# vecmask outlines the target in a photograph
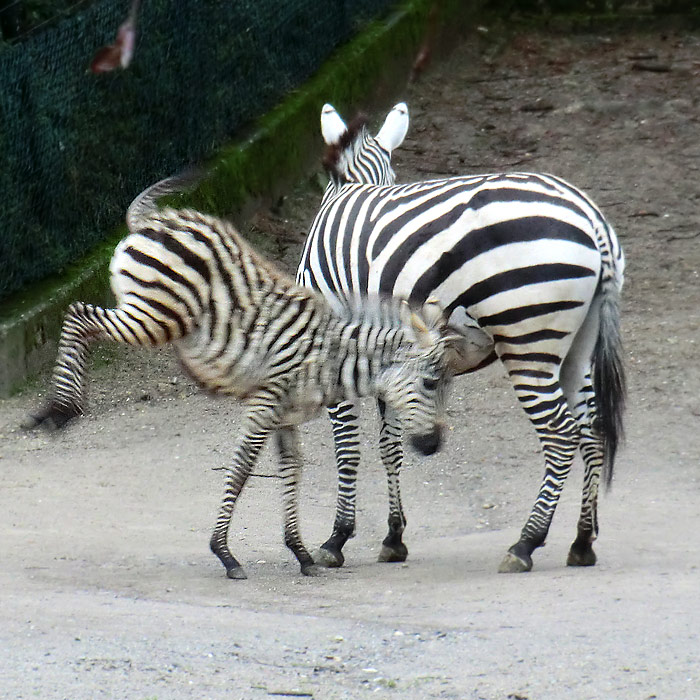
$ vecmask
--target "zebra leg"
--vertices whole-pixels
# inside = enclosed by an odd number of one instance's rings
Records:
[[[330,406],[328,410],[333,432],[338,478],[338,486],[335,522],[331,536],[314,554],[314,560],[318,565],[326,567],[341,567],[344,562],[343,547],[348,539],[354,535],[355,529],[356,489],[357,470],[360,458],[359,447],[359,429],[357,411],[353,403],[347,401]]]
[[[600,300],[594,300],[562,366],[560,378],[569,405],[580,428],[581,439],[580,448],[584,463],[584,473],[581,509],[577,530],[577,536],[570,549],[567,560],[567,566],[593,566],[596,562],[596,556],[592,545],[598,534],[597,503],[598,493],[604,458],[604,446],[602,437],[596,429],[596,405],[595,394],[591,380],[592,362],[600,325]]]
[[[70,306],[65,316],[58,348],[57,360],[53,374],[51,397],[44,407],[29,415],[22,425],[28,429],[43,424],[59,428],[71,419],[83,414],[85,369],[90,343],[97,340],[108,340],[136,346],[148,345],[154,347],[181,336],[172,319],[168,319],[174,327],[170,329],[162,319],[158,319],[142,310],[128,305],[114,309],[107,309],[78,301]]]
[[[382,544],[382,548],[378,558],[379,562],[404,562],[408,555],[408,551],[402,540],[402,536],[406,523],[401,501],[399,481],[399,475],[403,457],[400,422],[396,418],[394,412],[390,410],[382,400],[377,400],[381,418],[380,440],[379,444],[381,458],[386,471],[387,479],[389,500],[388,533]]]
[[[508,551],[499,568],[499,573],[513,573],[529,571],[532,567],[532,552],[544,544],[564,483],[569,473],[579,441],[579,431],[557,379],[553,378],[549,384],[527,384],[521,373],[516,371],[511,377],[524,380],[515,384],[516,393],[536,430],[545,455],[545,474],[535,503],[518,541]]]
[[[598,523],[597,504],[599,485],[603,462],[603,441],[591,431],[587,429],[582,431],[582,435],[580,448],[585,466],[581,509],[577,529],[577,536],[570,548],[567,558],[567,566],[592,566],[596,564],[597,558],[592,546],[598,535],[599,528]]]
[[[231,579],[243,579],[248,578],[240,564],[231,553],[227,544],[229,529],[233,510],[238,497],[250,473],[262,447],[269,434],[277,428],[278,420],[274,407],[276,401],[269,396],[257,393],[246,401],[248,410],[241,428],[242,435],[234,451],[233,463],[226,477],[222,502],[210,543],[211,550],[220,560],[226,569],[226,576]]]
[[[299,479],[301,471],[301,454],[297,429],[293,426],[284,426],[277,431],[277,445],[280,458],[280,472],[283,484],[284,530],[286,546],[293,552],[300,564],[302,574],[309,576],[321,574],[321,568],[315,564],[313,559],[303,544],[298,525],[298,495]]]

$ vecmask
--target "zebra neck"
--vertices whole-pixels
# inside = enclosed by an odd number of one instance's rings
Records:
[[[335,377],[329,381],[335,385],[334,400],[351,399],[375,395],[383,371],[398,361],[404,359],[403,333],[400,328],[369,323],[360,321],[351,322],[333,321],[323,341],[324,349],[322,353],[324,357],[329,358],[326,364],[327,376]]]

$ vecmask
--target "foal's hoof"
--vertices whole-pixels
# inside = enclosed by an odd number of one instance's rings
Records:
[[[338,550],[334,552],[322,546],[313,553],[313,560],[317,566],[327,568],[337,568],[342,566],[344,562],[344,555]]]
[[[324,569],[316,564],[309,564],[301,567],[301,572],[304,576],[315,577],[322,576],[324,573]]]
[[[570,548],[567,559],[567,566],[595,566],[597,559],[595,552],[590,544],[580,546],[575,543]]]
[[[20,424],[23,429],[32,429],[41,426],[51,429],[60,429],[71,419],[81,414],[77,408],[73,407],[63,407],[52,403],[35,412],[28,414]]]
[[[406,547],[402,542],[398,545],[391,545],[383,544],[380,552],[378,556],[378,562],[385,562],[389,563],[398,562],[404,562],[408,555],[408,551]]]
[[[521,573],[530,571],[533,565],[531,557],[527,555],[523,557],[517,555],[510,551],[507,553],[499,566],[498,573]]]
[[[247,575],[241,566],[236,566],[228,569],[227,570],[226,574],[229,579],[236,580],[243,580],[247,579]]]

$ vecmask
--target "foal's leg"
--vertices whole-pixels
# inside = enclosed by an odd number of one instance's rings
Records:
[[[301,468],[301,453],[297,428],[293,426],[285,426],[277,430],[277,443],[280,459],[280,472],[283,484],[284,532],[286,546],[293,552],[300,564],[302,574],[309,576],[318,575],[321,571],[303,544],[298,525],[298,491]]]
[[[314,559],[318,565],[326,567],[341,567],[345,561],[341,550],[348,539],[355,534],[356,487],[357,471],[360,457],[358,436],[359,430],[357,409],[353,403],[346,401],[327,408],[332,425],[338,477],[338,486],[335,522],[331,536],[314,554]]]
[[[214,530],[210,540],[210,549],[220,560],[226,569],[227,577],[233,579],[243,579],[247,577],[241,565],[231,553],[227,545],[228,533],[234,506],[268,435],[278,426],[279,420],[275,408],[275,400],[266,394],[259,393],[245,401],[248,407],[241,429],[241,437],[234,451],[232,465],[228,471],[225,482],[224,494]]]
[[[406,520],[402,507],[399,480],[399,475],[403,458],[403,451],[401,439],[402,432],[400,422],[394,412],[383,401],[377,400],[381,418],[380,440],[379,444],[381,458],[386,471],[389,501],[388,533],[382,544],[382,548],[378,558],[379,562],[402,562],[406,560],[408,551],[402,540],[402,535],[406,525]]]
[[[33,427],[43,423],[47,423],[59,428],[72,418],[83,413],[85,368],[90,344],[98,340],[106,340],[136,346],[159,346],[183,336],[189,331],[188,320],[164,314],[150,306],[144,301],[142,307],[127,303],[113,310],[79,302],[70,305],[65,317],[59,342],[57,359],[53,375],[51,396],[46,405],[38,411],[30,415],[25,422],[25,427]]]

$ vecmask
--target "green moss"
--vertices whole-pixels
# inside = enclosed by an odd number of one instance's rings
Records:
[[[322,146],[318,125],[321,106],[329,100],[341,108],[354,109],[372,99],[378,93],[387,93],[390,86],[407,82],[411,58],[420,40],[431,3],[420,0],[407,3],[403,9],[385,21],[372,23],[360,36],[339,49],[303,87],[295,91],[281,104],[256,122],[250,136],[220,150],[207,164],[207,176],[191,196],[183,198],[187,204],[220,215],[229,215],[263,199],[273,198],[286,189],[315,163],[319,163]]]
[[[254,123],[250,129],[235,142],[216,151],[206,164],[204,177],[194,191],[174,198],[171,203],[177,206],[189,206],[221,216],[240,218],[264,201],[274,201],[284,192],[290,190],[313,165],[319,163],[323,146],[320,135],[319,120],[322,104],[330,101],[347,113],[374,104],[379,96],[395,95],[398,87],[406,84],[413,58],[426,30],[434,0],[406,0],[390,18],[372,24],[357,37],[340,48],[303,87],[294,91],[276,108]],[[65,268],[63,272],[3,300],[0,306],[0,361],[7,353],[6,370],[0,373],[0,395],[15,389],[22,377],[34,372],[55,356],[50,345],[59,335],[65,309],[75,298],[104,304],[108,298],[108,265],[115,246],[125,233],[123,226],[81,260]],[[443,21],[470,15],[466,9],[481,6],[480,0],[468,4],[457,0],[442,0]],[[258,233],[250,239],[265,253],[272,247]]]

